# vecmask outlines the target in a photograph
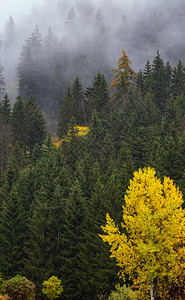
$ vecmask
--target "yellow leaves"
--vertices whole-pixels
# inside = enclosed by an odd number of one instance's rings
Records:
[[[63,291],[63,287],[61,285],[61,280],[59,280],[56,276],[52,276],[52,277],[47,280],[48,281],[43,281],[42,286],[43,284],[43,288],[42,290],[43,294],[47,295],[48,298],[52,300],[58,298],[61,294]]]
[[[125,196],[125,206],[123,206],[123,233],[121,233],[112,219],[107,214],[107,222],[103,229],[105,234],[100,236],[104,241],[109,243],[111,256],[116,258],[118,266],[121,266],[121,277],[125,273],[129,274],[135,285],[140,281],[140,287],[157,277],[158,279],[166,277],[170,279],[175,279],[180,275],[185,267],[185,249],[184,245],[185,237],[185,213],[181,206],[183,202],[182,198],[182,194],[170,178],[165,177],[163,183],[156,176],[155,170],[151,168],[144,168],[134,173],[134,176],[130,183]]]
[[[87,135],[87,134],[89,130],[89,128],[85,126],[74,126],[73,128],[68,131],[67,136],[68,137],[70,138],[72,133],[73,133],[77,136],[83,136]]]
[[[90,129],[86,126],[79,126],[75,125],[74,127],[70,129],[64,139],[59,140],[58,137],[55,136],[52,143],[54,148],[57,149],[61,145],[63,141],[70,141],[73,134],[75,135],[73,136],[79,137],[83,137],[88,134],[89,130]]]
[[[116,73],[115,77],[114,75],[114,80],[111,82],[110,87],[112,89],[117,86],[124,83],[126,86],[132,83],[133,83],[137,76],[137,74],[131,67],[131,62],[128,56],[124,50],[122,48],[122,55],[119,59],[117,63],[118,67],[117,69],[112,69],[111,71]]]

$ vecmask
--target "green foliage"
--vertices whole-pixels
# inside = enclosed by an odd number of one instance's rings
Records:
[[[131,288],[126,286],[127,285],[123,285],[121,288],[120,284],[115,285],[116,291],[112,291],[110,295],[108,296],[108,300],[138,300],[137,295]]]
[[[18,275],[8,280],[4,281],[1,291],[11,297],[12,300],[23,300],[21,299],[28,300],[34,300],[35,298],[35,285],[25,277],[20,276],[22,275]]]
[[[145,166],[155,167],[158,177],[170,176],[184,193],[185,189],[185,125],[184,68],[181,62],[173,70],[169,63],[165,64],[158,53],[151,66],[148,60],[144,69],[137,76],[131,67],[131,62],[124,52],[118,63],[118,67],[115,71],[113,98],[109,99],[109,90],[104,75],[98,71],[89,88],[84,92],[78,76],[72,84],[71,69],[65,72],[68,62],[63,60],[60,54],[52,48],[52,43],[56,43],[56,48],[60,46],[50,28],[44,44],[37,26],[23,48],[19,73],[19,84],[24,100],[19,96],[11,109],[8,97],[0,105],[0,164],[1,170],[0,187],[0,270],[6,278],[21,272],[37,285],[37,297],[43,297],[41,290],[42,282],[54,274],[61,278],[64,289],[61,298],[73,300],[83,299],[94,300],[108,295],[118,281],[117,275],[118,269],[116,262],[109,257],[109,246],[98,236],[103,232],[100,225],[105,224],[105,211],[109,213],[121,229],[122,207],[126,190],[134,171]],[[46,135],[45,122],[37,101],[45,113],[48,127],[57,123],[59,105],[62,103],[58,126],[58,135],[61,140],[53,138],[49,135],[47,141],[44,141]],[[79,71],[87,69],[88,58],[78,57],[71,62]],[[70,86],[64,98],[65,83],[70,77]],[[101,24],[101,14],[98,16],[98,28]],[[47,69],[47,76],[43,75]],[[88,71],[81,78],[85,78]],[[37,97],[30,97],[33,93]]]
[[[47,295],[48,299],[53,300],[60,297],[60,296],[63,291],[63,287],[61,285],[61,280],[59,280],[56,276],[52,276],[52,277],[42,283],[43,287],[42,291],[44,295]]]

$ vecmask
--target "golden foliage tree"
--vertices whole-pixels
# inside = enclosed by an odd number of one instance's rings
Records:
[[[110,87],[111,89],[116,88],[116,91],[114,95],[117,98],[123,98],[127,92],[129,87],[133,87],[135,84],[137,76],[137,74],[131,67],[131,61],[128,56],[124,50],[122,50],[122,55],[119,59],[117,63],[118,68],[116,69],[112,69],[111,71],[115,73],[116,73],[113,80],[110,85]]]
[[[134,173],[134,177],[131,181],[125,196],[125,206],[123,206],[123,219],[121,232],[107,213],[107,223],[103,228],[105,235],[100,235],[104,242],[108,242],[110,246],[111,257],[115,257],[120,268],[120,275],[124,280],[125,274],[129,274],[130,279],[133,280],[134,286],[139,288],[143,300],[150,290],[150,298],[155,300],[155,293],[154,284],[162,282],[176,282],[183,273],[185,265],[185,212],[182,208],[183,201],[181,192],[176,187],[171,179],[165,177],[163,183],[156,176],[156,171],[152,168],[145,168]]]
[[[56,276],[52,276],[52,277],[42,283],[43,287],[42,291],[43,293],[43,294],[47,295],[47,297],[51,300],[53,300],[60,297],[61,293],[63,292],[63,288],[61,284],[61,280],[59,280]]]

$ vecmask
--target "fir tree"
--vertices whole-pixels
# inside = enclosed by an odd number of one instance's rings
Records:
[[[3,66],[1,64],[1,60],[0,62],[0,103],[2,100],[4,95],[5,87],[5,78],[3,74],[3,70],[4,70]]]
[[[40,147],[45,139],[46,135],[45,126],[45,122],[41,111],[38,106],[35,102],[35,99],[31,97],[27,101],[25,105],[26,117],[26,135],[27,139],[26,143],[30,156],[32,155],[33,150],[37,143]]]
[[[0,234],[0,246],[1,250],[0,257],[1,272],[7,277],[11,277],[19,272],[23,266],[23,247],[26,234],[26,217],[22,202],[21,202],[15,186],[11,192],[7,203],[1,213]]]

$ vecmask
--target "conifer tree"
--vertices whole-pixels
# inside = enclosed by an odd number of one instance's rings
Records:
[[[31,278],[31,280],[35,282],[37,286],[41,285],[42,281],[48,278],[52,275],[54,271],[53,266],[53,256],[51,251],[53,235],[51,229],[52,220],[49,213],[47,196],[44,189],[43,189],[38,193],[38,197],[34,206],[34,209],[32,217],[30,221],[28,232],[28,238],[25,244],[24,250],[26,254],[26,257],[24,261],[24,273]]]
[[[64,137],[67,133],[71,124],[72,116],[73,118],[72,103],[72,97],[71,90],[72,89],[68,88],[65,96],[63,100],[63,104],[61,106],[59,118],[58,127],[58,135],[60,138]]]
[[[94,99],[94,106],[95,110],[99,112],[99,111],[103,111],[104,108],[107,103],[108,103],[109,99],[109,95],[108,86],[104,75],[99,72],[98,72],[96,76],[95,76],[93,80],[92,91],[92,95]]]
[[[65,83],[63,66],[62,66],[61,62],[57,62],[52,75],[51,78],[51,85],[50,89],[51,97],[51,106],[50,108],[54,113],[57,119],[58,119],[59,115],[59,110],[61,106],[62,102],[62,98],[63,98],[66,87],[66,83]]]
[[[93,191],[87,207],[87,214],[85,217],[85,227],[83,231],[84,235],[80,247],[79,265],[80,271],[80,283],[81,293],[84,299],[98,299],[100,295],[107,295],[116,283],[117,268],[115,262],[110,260],[107,245],[104,245],[98,235],[101,231],[100,224],[105,221],[105,211],[107,210],[114,215],[120,220],[117,213],[121,203],[121,195],[118,187],[115,183],[112,177],[106,187],[102,182],[101,175],[95,172],[96,180],[91,175],[91,180],[95,182]],[[117,207],[118,201],[120,203]]]
[[[22,149],[26,151],[27,137],[27,121],[26,116],[25,103],[22,98],[21,96],[18,96],[16,101],[13,106],[12,110],[11,119],[12,135],[14,143],[18,142],[17,143],[22,147]]]
[[[64,288],[64,296],[67,299],[81,299],[80,286],[80,278],[79,259],[80,245],[82,241],[83,233],[83,222],[86,211],[85,204],[85,200],[82,195],[79,184],[77,180],[72,187],[69,195],[67,208],[66,209],[64,218],[65,218],[64,228],[61,234],[61,264],[60,268],[61,276]]]
[[[154,98],[157,106],[163,113],[165,109],[166,107],[166,103],[168,96],[168,87],[167,72],[165,64],[164,66],[164,61],[162,60],[160,56],[159,51],[157,51],[157,56],[154,58],[152,68],[152,74],[151,89],[154,94]]]
[[[23,98],[23,99],[27,99],[32,96],[36,96],[36,101],[45,109],[45,105],[43,97],[44,86],[45,80],[42,63],[43,59],[43,41],[37,25],[27,40],[25,44],[22,48],[21,55],[21,60],[19,66],[18,72],[19,80],[19,91]]]
[[[11,277],[19,272],[23,266],[23,247],[26,234],[26,216],[25,212],[23,208],[23,204],[20,199],[15,186],[10,193],[8,201],[5,205],[1,213],[0,232],[0,249],[1,247],[0,256],[0,264],[1,272],[7,277]]]
[[[31,96],[27,101],[25,105],[26,119],[26,129],[25,127],[26,133],[26,139],[27,137],[26,143],[30,156],[32,155],[33,150],[37,143],[40,148],[42,144],[45,139],[46,134],[45,127],[45,121],[43,117],[42,113],[38,106],[35,102],[35,99]]]
[[[5,87],[5,78],[3,72],[4,69],[2,65],[1,64],[1,60],[0,63],[0,103],[2,100],[4,95]],[[1,50],[1,46],[0,48]]]
[[[5,94],[4,98],[0,106],[0,124],[1,128],[0,133],[0,168],[2,172],[2,173],[6,170],[11,154],[12,142],[11,127],[10,122],[11,112],[11,108],[10,99],[9,99],[7,94]]]
[[[145,95],[148,91],[149,93],[151,89],[151,73],[152,67],[148,59],[143,72],[144,85],[144,89]]]
[[[172,84],[171,89],[174,96],[179,96],[185,93],[185,73],[183,65],[181,61],[180,59],[177,66],[172,71]]]
[[[84,113],[83,109],[84,101],[84,94],[81,83],[78,77],[77,77],[74,82],[72,86],[71,92],[72,94],[72,105],[73,117],[77,125],[84,125]]]
[[[122,55],[119,59],[117,63],[118,67],[117,69],[113,69],[112,71],[117,74],[114,77],[113,81],[111,83],[110,87],[112,90],[115,86],[116,90],[114,96],[119,99],[120,99],[122,103],[129,90],[129,88],[135,87],[135,83],[137,76],[136,72],[131,68],[131,61],[124,50],[122,50]]]

